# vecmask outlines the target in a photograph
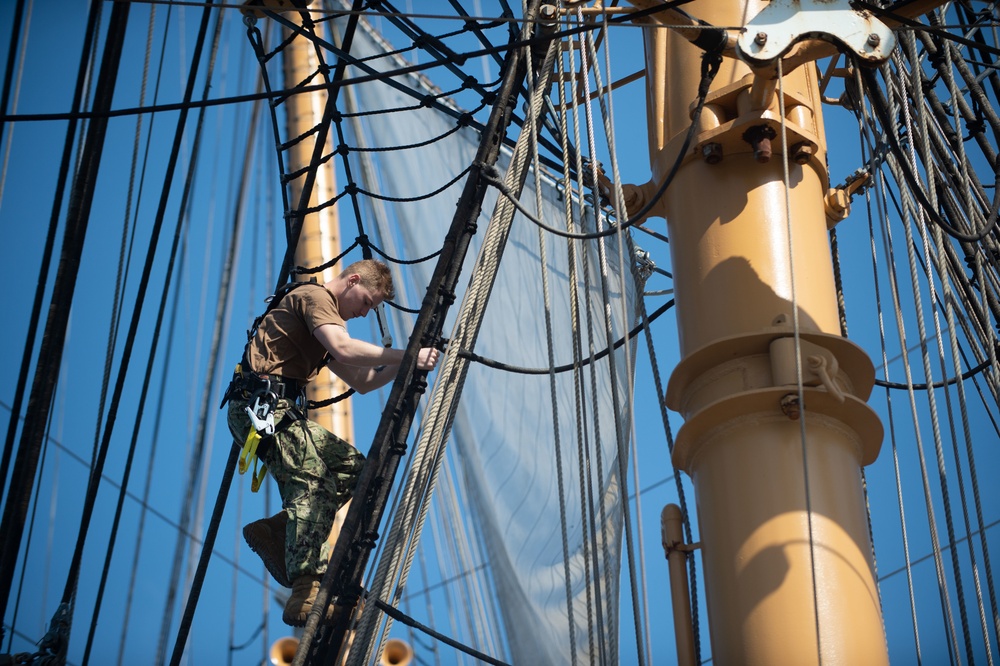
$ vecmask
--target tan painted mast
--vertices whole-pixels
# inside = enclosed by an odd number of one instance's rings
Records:
[[[294,259],[296,265],[308,267],[319,266],[342,252],[337,212],[335,204],[305,216]],[[286,102],[286,135],[293,138],[302,135],[321,123],[326,92],[292,95]],[[308,39],[298,38],[291,41],[284,53],[285,88],[290,89],[304,81],[317,70],[318,64],[314,47]],[[327,407],[310,410],[309,418],[349,442],[354,442],[350,397]],[[307,397],[310,401],[327,400],[348,390],[347,385],[324,367],[318,376],[308,384]],[[330,161],[319,167],[309,202],[310,208],[330,199],[336,194],[334,162]],[[288,150],[287,172],[292,173],[309,165],[313,152],[315,139],[313,135]],[[344,266],[338,265],[314,276],[300,275],[296,279],[303,280],[314,277],[321,283],[327,282],[342,270]],[[302,182],[300,178],[290,182],[290,201],[294,204],[300,200]],[[315,31],[322,37],[323,24],[316,24]]]
[[[666,217],[671,247],[681,359],[669,382],[667,404],[686,419],[677,436],[673,462],[691,476],[696,496],[713,659],[718,664],[887,664],[888,660],[861,479],[861,467],[874,461],[881,445],[882,425],[866,401],[873,384],[874,369],[866,353],[841,335],[827,227],[846,216],[844,193],[830,193],[822,112],[814,67],[785,60],[780,88],[773,67],[754,69],[733,57],[739,31],[731,31],[723,64],[711,87],[692,148],[653,215]],[[636,210],[657,190],[676,159],[697,100],[703,50],[690,43],[702,31],[675,31],[655,22],[645,29],[648,115],[652,181],[625,190],[629,210]],[[769,4],[759,0],[696,0],[683,9],[714,26],[744,26]],[[749,33],[758,48],[767,43],[768,33]],[[788,182],[782,161],[788,145]],[[671,23],[669,12],[656,20]],[[642,8],[659,3],[632,2]]]
[[[307,267],[319,266],[341,253],[341,241],[336,204],[305,215],[294,257],[295,265]],[[306,134],[322,121],[327,92],[293,95],[285,102],[286,120],[286,136],[297,137]],[[308,79],[319,68],[314,45],[309,40],[299,37],[291,41],[283,55],[285,89],[291,89]],[[309,410],[309,418],[351,444],[355,441],[350,397],[329,405]],[[307,401],[320,402],[343,394],[350,388],[325,366],[307,386]],[[308,204],[310,209],[333,198],[336,193],[334,160],[330,160],[319,166]],[[313,155],[316,133],[312,134],[289,149],[286,171],[292,173],[309,165]],[[350,505],[349,501],[338,512],[327,541],[332,549],[339,535]],[[322,283],[329,281],[344,269],[343,262],[318,274],[297,276],[298,281],[313,278]],[[301,200],[301,178],[290,181],[289,200],[295,205]],[[324,38],[325,24],[314,25],[317,37]]]

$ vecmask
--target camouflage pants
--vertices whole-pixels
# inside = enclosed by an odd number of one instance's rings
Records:
[[[325,572],[332,552],[327,540],[337,512],[351,497],[365,459],[357,449],[318,424],[303,417],[293,408],[290,415],[299,417],[277,431],[271,439],[271,446],[261,458],[276,481],[284,509],[288,517],[286,532],[286,563],[289,581],[305,574],[321,574]],[[252,424],[244,410],[248,401],[235,398],[228,403],[228,424],[237,446],[241,449]],[[280,399],[274,414],[274,421],[277,426],[293,404],[289,400]]]

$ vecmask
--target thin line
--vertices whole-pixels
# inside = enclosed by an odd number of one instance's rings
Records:
[[[818,663],[822,666],[822,647],[820,630],[814,533],[809,475],[807,434],[805,424],[806,419],[801,349],[800,324],[798,310],[794,258],[793,229],[791,218],[790,184],[783,84],[783,71],[782,62],[779,57],[777,65],[779,114],[781,118],[782,156],[786,218],[790,285],[792,302],[793,329],[795,345],[795,361],[799,411],[800,441],[803,464],[807,524],[809,540],[810,570],[812,581],[812,590]]]
[[[949,543],[940,547],[938,551],[944,551],[952,548],[965,541],[969,541],[974,536],[978,535],[983,532],[1000,525],[1000,518],[984,526],[983,530],[975,530],[968,535],[957,539],[954,543]],[[912,569],[913,566],[935,556],[933,549],[932,552],[916,559],[910,560],[908,564],[894,570],[878,578],[880,584],[887,579],[907,570],[908,568]]]

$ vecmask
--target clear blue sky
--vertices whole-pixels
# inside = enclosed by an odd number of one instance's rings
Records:
[[[143,383],[150,382],[132,481],[92,659],[110,664],[116,654],[144,486],[150,488],[139,575],[132,604],[125,664],[149,663],[158,643],[164,597],[163,582],[170,574],[188,456],[204,401],[208,403],[210,465],[203,481],[207,521],[228,449],[226,428],[216,408],[221,386],[204,387],[223,244],[235,205],[233,197],[247,141],[248,104],[213,109],[206,118],[206,139],[194,199],[169,362],[162,350],[149,377],[142,377],[177,213],[181,180],[175,179],[105,475],[88,542],[74,627],[71,661],[82,652],[125,458]],[[118,259],[123,241],[130,250],[130,266],[110,386],[114,383],[158,200],[177,112],[167,112],[143,118],[141,151],[152,126],[149,160],[132,171],[135,116],[118,117],[110,122],[52,414],[50,446],[40,472],[27,573],[21,592],[14,651],[23,651],[42,634],[62,593],[68,561],[75,544],[89,458],[94,447]],[[51,209],[67,122],[57,120],[5,126],[0,230],[0,281],[9,286],[0,346],[8,351],[0,380],[0,413],[9,414]],[[260,647],[283,633],[278,605],[263,598],[258,564],[239,536],[238,526],[265,513],[262,496],[249,496],[247,479],[236,479],[191,639],[190,664],[225,664],[227,643],[244,643],[255,631],[260,613],[247,608],[270,607],[269,636],[235,654],[233,664],[255,663]],[[659,511],[665,503],[677,501],[643,339],[637,351],[637,438],[640,461],[641,502],[653,663],[675,662],[665,564],[659,542]],[[65,112],[70,106],[86,20],[85,4],[40,0],[34,3],[15,110],[19,114]],[[280,220],[280,202],[274,199],[273,149],[263,140],[257,144],[246,223],[250,231],[239,256],[240,286],[233,302],[222,354],[223,366],[235,361],[243,344],[245,320],[260,308],[275,271],[267,268],[264,227]],[[892,573],[882,587],[893,663],[912,663],[913,649],[902,560],[889,436],[879,459],[867,472],[880,575]],[[868,232],[863,203],[858,200],[853,217],[839,228],[851,336],[881,365]],[[162,71],[157,69],[168,8],[157,4],[147,104],[179,102],[201,11],[195,7],[173,9]],[[614,98],[619,160],[625,182],[645,182],[648,174],[641,81],[617,91]],[[892,396],[913,559],[929,553],[924,507],[905,393]],[[259,73],[235,11],[228,22],[212,99],[254,92]],[[924,663],[947,660],[932,564],[926,559],[915,569]],[[149,4],[134,4],[114,109],[138,106]],[[853,117],[841,108],[830,108],[825,119],[831,142],[831,182],[840,182],[861,163]],[[989,473],[1000,461],[995,433],[980,404],[972,415],[987,524],[995,523],[1000,500]],[[640,30],[623,26],[611,34],[614,79],[641,67]],[[657,321],[657,351],[664,382],[677,357],[672,313]],[[355,400],[357,441],[363,449],[371,439],[379,412],[376,396]],[[622,664],[635,662],[628,585],[623,583],[620,642]],[[13,2],[0,6],[0,58],[6,64]],[[671,269],[667,245],[637,236],[659,266]],[[123,237],[129,184],[135,177],[131,203],[139,223]],[[447,2],[405,3],[428,13],[452,13]],[[877,389],[871,401],[888,425],[885,393]],[[460,26],[424,19],[428,32],[446,32]],[[494,2],[470,4],[471,13],[495,14]],[[918,395],[926,449],[929,430],[924,397]],[[707,622],[701,604],[703,656],[709,656]],[[234,584],[240,609],[230,638]],[[477,75],[492,64],[474,60],[465,66]],[[152,442],[158,447],[151,475],[146,472]],[[354,336],[371,336],[365,324],[351,325]],[[967,559],[963,559],[967,602],[971,596]],[[889,332],[890,358],[897,355],[895,333]],[[907,323],[910,345],[917,340],[912,318]],[[158,405],[164,406],[155,438],[153,431]],[[669,281],[658,277],[650,288],[669,288]],[[995,527],[989,533],[994,551],[1000,543]],[[200,539],[204,524],[191,529]],[[104,4],[104,21],[114,5]],[[897,362],[893,379],[902,381]],[[675,433],[681,419],[671,416]],[[193,115],[186,139],[190,147]],[[650,226],[663,232],[662,220]]]

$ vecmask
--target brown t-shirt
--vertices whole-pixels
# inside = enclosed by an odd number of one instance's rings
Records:
[[[323,286],[310,284],[295,289],[284,296],[279,304],[264,318],[250,344],[248,356],[252,370],[256,372],[283,376],[305,382],[315,376],[327,351],[312,333],[323,324],[338,325],[347,328],[340,314],[337,298]]]

